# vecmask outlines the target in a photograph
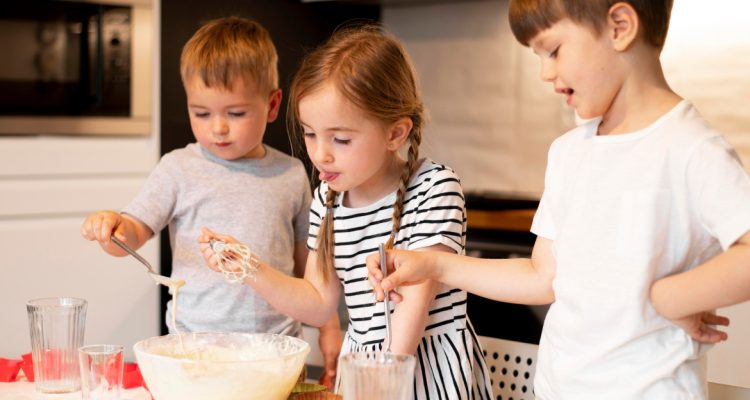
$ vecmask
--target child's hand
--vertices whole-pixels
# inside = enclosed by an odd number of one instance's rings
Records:
[[[319,380],[319,383],[325,386],[330,390],[333,390],[336,378],[337,370],[337,363],[343,340],[342,332],[336,326],[335,329],[320,329],[319,343],[319,347],[323,356],[324,362],[324,370]],[[339,322],[337,318],[335,322]]]
[[[729,319],[723,316],[719,316],[709,312],[703,312],[691,315],[680,319],[672,320],[672,322],[687,332],[695,340],[702,343],[717,343],[726,340],[728,336],[726,333],[715,328],[716,325],[723,326],[729,326]]]
[[[366,260],[370,282],[375,292],[378,301],[382,301],[384,297],[384,290],[389,291],[389,300],[396,302],[401,302],[402,296],[393,289],[403,286],[406,286],[418,284],[430,279],[434,279],[436,271],[430,258],[432,252],[397,250],[386,250],[388,278],[384,279],[382,274],[379,255],[377,252],[368,256]]]
[[[206,263],[209,268],[217,272],[222,272],[218,264],[220,258],[213,250],[210,244],[210,240],[219,240],[228,243],[239,243],[233,236],[219,234],[214,232],[209,229],[204,227],[199,236],[198,240],[202,254]]]
[[[126,241],[124,229],[124,219],[121,214],[113,211],[99,211],[90,214],[86,217],[80,229],[82,236],[86,239],[91,241],[96,240],[103,246],[109,245],[111,236],[115,236],[122,241]]]

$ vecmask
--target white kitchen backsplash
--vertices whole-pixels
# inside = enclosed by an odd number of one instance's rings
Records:
[[[662,57],[666,78],[678,93],[693,102],[707,120],[724,135],[737,150],[746,168],[750,172],[750,114],[747,110],[750,103],[750,28],[747,24],[747,16],[750,12],[750,2],[739,0],[720,0],[709,2],[702,0],[677,0],[674,6],[670,30]]]
[[[537,195],[543,190],[543,179],[548,146],[558,136],[576,124],[574,114],[564,103],[564,99],[552,91],[551,84],[540,81],[538,61],[531,51],[516,42],[507,23],[508,0],[487,0],[384,6],[383,23],[403,40],[416,66],[423,90],[424,100],[431,116],[424,138],[423,153],[456,169],[466,191],[508,191]],[[746,167],[750,171],[750,114],[746,111],[750,95],[750,30],[742,18],[750,13],[750,3],[739,0],[676,0],[670,32],[663,54],[663,63],[667,79],[677,92],[694,103],[702,113],[737,149]]]
[[[423,154],[456,169],[466,191],[512,191],[537,196],[542,192],[547,150],[553,139],[574,125],[573,114],[565,108],[562,100],[550,88],[538,79],[538,62],[531,52],[516,43],[507,22],[507,1],[477,1],[405,6],[383,7],[383,23],[402,39],[416,66],[430,119],[426,129],[422,149]]]

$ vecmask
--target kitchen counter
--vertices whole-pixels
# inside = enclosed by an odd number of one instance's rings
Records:
[[[81,391],[67,394],[42,395],[36,392],[33,382],[29,382],[25,380],[21,380],[14,382],[0,382],[0,399],[5,400],[81,400]],[[147,390],[141,387],[123,390],[121,393],[121,400],[152,400],[151,395]]]
[[[467,223],[468,229],[516,232],[529,232],[531,225],[539,200],[535,198],[512,193],[488,192],[470,192],[466,194]]]
[[[532,222],[536,209],[498,210],[477,210],[467,209],[467,224],[468,228],[485,229],[527,232],[530,230]]]

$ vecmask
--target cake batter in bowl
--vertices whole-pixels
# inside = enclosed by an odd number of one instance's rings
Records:
[[[155,400],[203,400],[208,399],[237,400],[285,400],[291,392],[301,373],[310,347],[305,341],[294,337],[271,334],[222,333],[184,333],[149,338],[134,344],[134,350],[142,375]]]

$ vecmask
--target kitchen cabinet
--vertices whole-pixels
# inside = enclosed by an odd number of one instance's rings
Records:
[[[139,263],[130,258],[115,258],[104,253],[97,244],[83,239],[80,234],[80,226],[87,213],[100,209],[119,209],[133,197],[157,159],[157,136],[129,138],[73,137],[0,137],[0,240],[3,257],[0,290],[0,309],[4,324],[1,330],[0,357],[15,358],[31,350],[25,304],[31,298],[63,296],[80,297],[88,301],[85,343],[116,343],[125,345],[127,358],[132,359],[131,345],[138,340],[158,334],[158,325],[161,315],[158,310],[158,290]],[[158,246],[152,241],[140,250],[147,259],[158,259]]]
[[[164,317],[158,307],[159,291],[140,264],[130,257],[114,258],[103,252],[97,244],[84,240],[80,234],[80,226],[87,214],[100,209],[120,209],[133,197],[157,162],[159,155],[158,105],[156,87],[151,83],[158,81],[158,65],[159,43],[150,39],[146,49],[151,52],[145,65],[138,66],[139,84],[145,84],[145,99],[141,98],[132,106],[148,120],[144,123],[151,129],[147,135],[118,135],[118,125],[104,120],[99,128],[114,135],[89,136],[85,130],[64,135],[54,135],[45,130],[51,121],[37,115],[20,135],[0,135],[0,248],[2,252],[0,283],[0,314],[3,324],[0,330],[0,357],[16,358],[31,350],[25,304],[31,298],[64,296],[79,297],[88,300],[85,339],[85,344],[100,343],[123,344],[126,350],[126,359],[133,360],[132,346],[136,341],[159,334],[159,321]],[[138,18],[138,37],[159,31],[159,2],[150,0],[132,0],[143,18]],[[159,249],[157,241],[151,241],[138,251],[147,259],[158,261]]]

